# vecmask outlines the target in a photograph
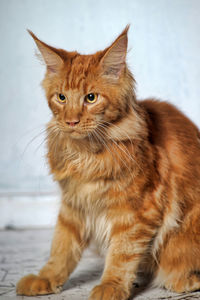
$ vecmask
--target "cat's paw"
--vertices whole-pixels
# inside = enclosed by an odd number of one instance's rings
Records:
[[[62,287],[51,283],[48,279],[42,278],[40,276],[36,276],[36,275],[31,274],[19,279],[21,280],[17,283],[16,292],[19,295],[28,295],[26,296],[42,295],[56,293],[57,293],[61,292],[62,288]]]
[[[97,286],[93,289],[88,300],[126,300],[128,299],[128,296],[126,292],[118,286],[106,283]]]

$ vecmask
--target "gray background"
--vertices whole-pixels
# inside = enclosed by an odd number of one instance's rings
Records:
[[[184,112],[200,127],[200,6],[200,0],[106,0],[99,1],[83,0],[0,0],[0,60],[0,82],[1,86],[0,99],[0,132],[1,136],[0,157],[0,205],[13,195],[21,196],[26,195],[26,201],[39,194],[45,196],[57,189],[48,173],[48,169],[45,158],[45,136],[43,132],[46,123],[50,118],[51,114],[49,110],[40,84],[46,68],[34,57],[36,46],[26,31],[26,27],[30,29],[44,41],[54,46],[71,50],[76,50],[82,53],[92,53],[109,45],[123,29],[127,23],[131,24],[129,35],[129,49],[128,62],[135,76],[137,83],[137,94],[139,98],[153,96],[172,102]]]

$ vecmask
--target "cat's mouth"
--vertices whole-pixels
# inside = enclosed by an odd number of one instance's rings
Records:
[[[82,139],[88,137],[92,138],[92,139],[96,136],[95,131],[96,133],[97,126],[84,126],[86,125],[78,126],[63,126],[63,124],[60,126],[58,126],[60,130],[66,134],[68,136],[75,139]]]
[[[88,136],[88,133],[85,131],[75,128],[71,128],[67,131],[70,137],[76,139],[82,139]]]

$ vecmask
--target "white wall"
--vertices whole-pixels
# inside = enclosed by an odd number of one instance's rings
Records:
[[[40,83],[45,70],[37,60],[34,55],[35,44],[26,31],[26,27],[30,29],[43,40],[52,45],[70,50],[77,50],[82,53],[92,53],[107,46],[120,33],[127,23],[131,23],[131,28],[129,34],[129,45],[130,51],[128,60],[137,81],[137,93],[139,97],[155,96],[162,99],[169,100],[181,109],[200,127],[200,25],[200,0],[104,0],[100,1],[84,0],[0,0],[0,57],[1,61],[0,72],[0,82],[1,86],[0,99],[0,132],[1,136],[0,157],[0,220],[2,211],[1,204],[7,203],[5,199],[15,199],[18,195],[18,204],[22,199],[22,195],[26,196],[23,203],[27,203],[30,194],[38,196],[55,191],[56,187],[49,175],[45,159],[44,136],[42,132],[50,115]],[[21,217],[17,219],[11,218],[3,223],[19,225]],[[29,212],[26,216],[28,223],[29,217]],[[12,204],[8,209],[12,211]],[[14,206],[16,211],[18,206]]]

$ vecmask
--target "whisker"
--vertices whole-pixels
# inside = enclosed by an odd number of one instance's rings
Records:
[[[107,149],[113,158],[114,158],[113,155],[113,154],[110,149],[109,147],[104,140],[100,133],[100,131],[99,133],[97,129],[96,128],[97,132],[95,130],[94,132],[99,139],[99,140]]]
[[[111,139],[114,144],[126,154],[128,158],[130,158],[134,163],[134,159],[132,158],[130,153],[127,148],[123,149],[116,141],[109,136],[107,132],[105,132],[106,136]],[[99,126],[103,128],[103,126],[99,125]]]
[[[134,154],[129,152],[128,148],[126,147],[122,141],[121,142],[125,147],[125,149],[120,146],[111,136],[110,137],[106,131],[105,133],[109,139],[111,139],[114,144],[122,150],[131,161],[135,163],[142,172],[144,172],[143,170],[136,160],[135,158],[134,160]],[[106,129],[108,127],[103,125],[105,124],[100,123],[99,122],[99,126],[102,128]],[[127,135],[129,138],[128,138],[131,143],[132,149],[133,152],[133,144],[131,140],[129,136]],[[113,124],[111,123],[110,123],[111,125]],[[120,127],[117,128],[120,129]],[[116,124],[115,126],[117,127]]]
[[[113,155],[113,154],[109,147],[101,136],[99,132],[94,131],[92,134],[93,136],[93,133],[98,141],[99,139],[99,143],[100,141],[105,147],[109,153],[110,153],[116,164],[118,164],[118,163]]]
[[[131,170],[127,164],[125,162],[120,156],[117,152],[114,152],[117,156],[120,161],[122,162],[126,169],[127,168],[128,169],[133,179],[133,175],[131,174]],[[100,132],[103,133],[101,131],[98,127],[98,131],[100,131],[99,133],[100,136],[102,136],[100,133]],[[109,146],[105,143],[107,142],[104,142],[104,146],[105,144],[107,148]],[[112,156],[112,152],[110,150],[110,152]],[[111,144],[110,146],[113,148]]]
[[[45,145],[43,144],[47,141],[47,137],[44,137],[44,139],[42,141],[37,147],[34,152],[35,154],[37,152],[42,145]]]
[[[127,138],[130,142],[133,147],[133,142],[130,137],[126,131],[121,129],[120,127],[115,124],[105,121],[103,121],[103,124],[101,122],[100,125],[103,125],[104,125],[108,127],[108,126],[112,126],[115,127],[118,132],[121,133],[121,132],[124,133]]]
[[[43,130],[38,134],[31,139],[27,144],[24,149],[21,155],[23,157],[28,148],[31,144],[31,143],[37,139],[38,138],[42,136],[46,131],[46,129]]]
[[[136,160],[132,157],[130,152],[129,152],[127,148],[125,148],[125,149],[121,147],[118,143],[107,134],[107,132],[105,132],[105,133],[116,146],[125,154],[127,158],[131,160],[134,164],[136,164],[139,169],[143,172],[142,168],[141,167]],[[122,142],[121,143],[125,146]],[[104,126],[99,126],[102,127]]]

